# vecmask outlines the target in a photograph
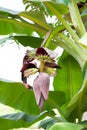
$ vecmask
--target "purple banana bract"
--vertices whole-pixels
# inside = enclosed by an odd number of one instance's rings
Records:
[[[36,78],[33,83],[33,88],[36,100],[37,104],[38,106],[39,104],[40,109],[42,109],[44,104],[44,101],[48,99],[49,88],[50,80],[50,76],[48,74],[41,72],[40,72],[38,76]]]
[[[23,59],[23,66],[21,70],[21,78],[23,82],[24,83],[26,88],[29,89],[33,88],[34,93],[36,100],[36,102],[40,109],[42,110],[42,109],[44,105],[44,101],[48,99],[49,90],[50,80],[50,76],[56,76],[56,69],[58,68],[60,69],[61,67],[56,64],[55,61],[55,57],[54,52],[53,52],[48,49],[41,47],[38,48],[34,50],[34,49],[30,51],[31,50],[27,50],[27,51]],[[39,73],[37,77],[35,79],[33,83],[33,87],[31,87],[31,86],[27,84],[27,79],[29,76],[34,74],[38,72]],[[39,61],[40,64],[38,68],[37,65],[35,61],[35,60]]]

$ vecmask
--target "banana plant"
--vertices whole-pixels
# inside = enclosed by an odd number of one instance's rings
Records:
[[[30,89],[26,89],[25,83],[7,81],[7,80],[0,79],[0,91],[1,89],[0,98],[0,102],[13,108],[18,110],[18,112],[1,116],[0,117],[0,129],[8,129],[25,127],[29,127],[36,122],[41,121],[39,128],[43,127],[45,129],[54,130],[59,129],[63,130],[66,129],[72,130],[76,129],[78,130],[83,129],[87,129],[87,121],[82,120],[83,115],[87,110],[87,105],[86,101],[87,95],[87,42],[86,23],[87,13],[86,4],[86,0],[44,0],[23,0],[25,7],[25,11],[21,12],[17,12],[12,10],[9,10],[4,8],[0,8],[0,35],[6,36],[0,40],[0,45],[10,39],[14,40],[17,44],[21,44],[24,46],[29,46],[33,48],[34,52],[33,59],[39,59],[41,65],[39,69],[34,66],[34,67],[40,74],[37,78],[35,82],[34,86],[37,87],[38,83],[37,80],[40,80],[41,73],[49,73],[49,71],[52,75],[55,69],[54,65],[62,68],[57,70],[56,75],[53,79],[53,85],[54,91],[49,91],[49,95],[47,100],[42,105],[40,100],[45,100],[45,98],[39,98],[39,104],[38,101],[38,96],[36,95],[36,101],[35,98],[34,93],[36,94],[36,88],[34,90]],[[27,78],[30,74],[30,70],[34,72],[32,68],[29,60],[31,55],[30,51],[24,58],[27,58],[26,64],[23,64],[25,68],[22,68],[22,79],[24,73]],[[63,52],[61,56],[56,59],[57,65],[55,63],[53,58],[47,53],[47,49],[50,49],[51,53],[55,51],[54,50],[59,47],[63,48]],[[50,19],[55,17],[55,22],[48,21],[49,16]],[[40,53],[37,49],[41,49]],[[48,116],[50,118],[43,119]],[[46,50],[42,51],[44,47]],[[33,34],[36,33],[37,37]],[[43,93],[42,97],[45,95]],[[43,107],[43,109],[38,109],[41,108]],[[26,72],[26,68],[28,69]],[[38,108],[38,104],[40,105]]]

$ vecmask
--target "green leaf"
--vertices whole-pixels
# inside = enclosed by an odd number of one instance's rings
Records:
[[[54,86],[54,89],[57,90],[61,91],[65,93],[66,99],[67,102],[71,100],[73,96],[77,93],[81,86],[82,80],[82,76],[81,69],[79,65],[74,58],[64,51],[62,55],[58,61],[59,66],[61,66],[61,67],[60,71],[58,68],[57,73],[58,73],[56,77],[54,79],[54,84],[53,82]]]
[[[36,48],[40,47],[43,40],[42,38],[30,36],[12,36],[12,38],[13,38],[19,42],[21,44],[26,47],[26,46],[30,46],[31,47]]]
[[[87,33],[86,32],[78,42],[84,46],[87,47],[87,40],[86,42],[87,37]]]
[[[7,130],[15,128],[22,128],[20,127],[24,128],[23,127],[25,128],[30,126],[36,122],[40,121],[41,120],[46,117],[47,113],[48,112],[41,113],[40,115],[36,116],[31,115],[21,112],[17,112],[19,113],[14,113],[6,115],[0,116],[0,128],[1,130],[5,130],[6,129]]]
[[[34,31],[35,31],[40,34],[45,34],[50,28],[51,27],[47,24],[43,15],[42,16],[40,12],[39,15],[37,11],[34,15],[34,12],[30,13],[21,12],[21,13],[14,15],[13,11],[12,11],[5,10],[5,11],[1,11],[0,20],[0,34],[3,35],[10,34],[10,33],[25,34],[31,35],[33,32]],[[34,20],[31,22],[35,22],[33,23],[32,23],[28,20]],[[7,11],[8,12],[4,12],[6,11]]]
[[[77,117],[79,121],[81,121],[83,113],[86,111],[87,111],[87,105],[86,101],[87,97],[87,61],[84,67],[83,74],[83,80],[82,85],[79,91],[78,90],[78,94],[77,92],[76,94],[69,103],[67,109],[67,116],[70,121],[74,121]]]
[[[42,128],[47,129],[47,128],[52,126],[53,124],[57,122],[56,120],[52,118],[47,118],[49,119],[42,120],[39,125],[39,128]]]
[[[53,44],[55,43],[51,41],[49,47],[48,48],[52,50],[55,50],[56,49],[58,45],[57,44]]]
[[[85,128],[82,130],[87,130],[87,121],[82,121],[79,123],[77,123],[83,126]]]
[[[77,33],[81,38],[86,32],[83,22],[81,18],[77,4],[75,0],[71,0],[73,1],[71,3],[70,1],[68,5],[70,14],[72,20],[73,26],[74,26]]]
[[[26,20],[31,20],[32,21],[38,25],[39,25],[47,30],[51,29],[50,28],[49,24],[47,24],[44,16],[40,11],[34,10],[36,11],[23,12],[19,13],[18,15],[22,17],[28,19]]]
[[[0,18],[0,35],[6,35],[11,33],[24,34],[31,34],[33,31],[33,29],[31,29],[35,26],[34,25],[25,23],[24,22],[20,22],[16,20],[5,18]]]
[[[67,123],[63,122],[65,123],[57,123],[52,126],[49,130],[81,130],[83,127],[80,125],[72,123]]]
[[[24,4],[27,2],[31,1],[32,2],[38,2],[36,3],[43,2],[48,2],[46,1],[51,2],[52,2],[54,1],[52,0],[28,0],[30,1],[26,0],[23,0]],[[66,3],[67,1],[71,1],[69,0],[56,0],[53,2],[57,3],[67,4]]]
[[[0,34],[3,35],[10,34],[11,33],[26,34],[31,34],[33,30],[31,29],[33,28],[28,29],[29,27],[29,25],[28,24],[23,22],[24,21],[20,22],[19,23],[18,19],[21,21],[20,17],[16,15],[20,12],[18,12],[4,8],[0,8],[1,12],[0,10]],[[32,27],[32,23],[30,26]],[[17,19],[14,19],[15,18]]]
[[[11,36],[9,37],[17,41],[21,44],[26,47],[26,46],[30,46],[31,47],[36,48],[40,47],[44,39],[40,37],[28,36],[24,36],[21,35],[17,36]],[[50,42],[50,44],[49,49],[53,50],[58,46],[52,42]],[[1,43],[6,40],[8,39],[1,39],[0,43]]]
[[[48,110],[49,111],[53,109],[54,108],[58,108],[62,106],[66,101],[65,94],[63,92],[59,91],[51,91],[49,94],[49,98],[48,99],[45,103],[44,108],[44,110]],[[57,96],[57,101],[56,99]],[[62,98],[61,99],[61,97],[62,97]]]
[[[83,12],[81,14],[82,19],[86,29],[87,29],[87,21],[86,23],[87,17],[87,9],[84,5]]]
[[[0,81],[0,102],[4,104],[14,108],[17,109],[18,109],[24,112],[29,113],[35,114],[39,114],[39,109],[37,105],[36,104],[36,103],[33,92],[31,91],[33,90],[27,90],[23,84],[22,83],[8,82]],[[31,109],[31,108],[35,108],[36,109]]]
[[[63,15],[61,11],[61,10],[65,11],[61,8],[62,9],[59,8],[58,10],[57,4],[55,4],[52,2],[44,2],[45,6],[51,10],[54,14],[54,15],[58,16],[57,17],[62,23],[67,30],[72,36],[74,39],[75,40],[77,41],[79,38],[77,35],[78,34],[75,34],[74,30],[71,28],[67,22],[62,16]],[[65,9],[65,8],[64,7],[64,9]],[[66,14],[66,11],[65,12]],[[64,13],[64,12],[63,11],[63,13]],[[67,13],[68,13],[68,12],[67,11]]]
[[[19,110],[33,115],[36,115],[40,113],[39,107],[37,106],[33,91],[31,90],[27,90],[23,84],[21,83],[11,82],[5,81],[7,82],[3,81],[0,81],[0,102],[4,104]],[[49,92],[49,97],[47,101],[45,102],[44,109],[42,110],[52,111],[53,108],[56,108],[57,105],[61,106],[65,101],[65,96],[63,92],[57,91],[53,91]],[[58,100],[56,100],[56,95],[58,98]],[[60,100],[60,97],[62,97],[64,98]]]
[[[53,2],[44,2],[45,5],[47,5],[47,3],[51,4],[49,5],[55,7],[56,12],[57,11],[62,15],[69,13],[68,12],[68,7],[63,4],[60,4]],[[47,7],[48,6],[46,6],[46,7]],[[51,9],[51,11],[52,11],[52,10]]]
[[[36,11],[23,12],[19,12],[12,10],[11,10],[4,8],[0,8],[1,12],[0,10],[1,14],[0,12],[0,26],[1,24],[0,28],[1,28],[0,30],[2,30],[0,33],[1,34],[3,35],[4,33],[5,35],[11,33],[26,34],[30,34],[34,31],[38,31],[36,32],[41,33],[43,34],[50,30],[50,28],[49,24],[47,24],[44,16],[40,11],[34,10]]]
[[[49,35],[48,35],[46,40],[44,44],[45,47],[50,48],[50,47],[51,43],[50,45],[52,39],[56,36],[55,35],[59,33],[60,32],[64,31],[65,29],[63,25],[60,25],[54,29],[50,31]],[[54,43],[54,45],[55,45],[55,44]]]
[[[63,117],[57,117],[55,118],[50,118],[42,120],[39,125],[39,128],[43,128],[47,130],[49,130],[50,127],[55,123],[59,122],[63,122],[65,121],[61,118]]]
[[[87,14],[87,8],[85,8],[81,14],[81,16],[86,16]]]
[[[86,0],[76,0],[79,2],[84,2],[85,4]]]

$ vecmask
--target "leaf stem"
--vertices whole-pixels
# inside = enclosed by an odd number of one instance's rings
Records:
[[[65,27],[63,26],[59,26],[57,27],[51,31],[51,32],[45,44],[44,45],[45,47],[49,47],[51,41],[56,34],[61,31],[65,29]]]
[[[70,15],[73,23],[78,35],[81,37],[86,33],[86,31],[81,18],[77,5],[76,0],[72,0],[71,3],[70,1],[68,5],[69,9]]]
[[[45,4],[51,11],[52,9],[52,11],[62,23],[70,34],[71,34],[75,41],[78,41],[79,39],[78,35],[75,33],[75,32],[70,26],[67,22],[61,15],[55,8],[55,7],[52,6],[49,2],[45,2]]]
[[[66,45],[64,46],[69,46],[70,51],[72,51],[72,56],[77,60],[81,67],[82,69],[86,60],[87,59],[82,47],[78,44],[75,44],[75,41],[71,40],[73,39],[70,39],[63,34],[61,33],[58,34],[60,37],[61,38],[66,42]]]

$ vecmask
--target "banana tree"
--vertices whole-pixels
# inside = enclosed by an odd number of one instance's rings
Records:
[[[55,63],[56,69],[58,65],[62,68],[57,70],[57,75],[53,79],[53,86],[54,90],[49,92],[48,99],[41,105],[42,102],[39,101],[40,108],[44,108],[40,110],[38,106],[38,98],[36,95],[36,101],[35,98],[34,93],[32,89],[26,89],[25,83],[12,82],[1,79],[0,82],[0,91],[1,89],[0,98],[0,102],[13,108],[19,110],[17,113],[8,114],[0,117],[0,129],[10,129],[15,128],[28,127],[37,122],[37,121],[41,121],[39,128],[43,127],[44,129],[48,129],[52,130],[61,129],[61,130],[66,129],[72,130],[76,129],[78,130],[83,129],[87,129],[87,122],[82,120],[83,115],[87,110],[87,105],[86,101],[87,95],[87,44],[86,37],[87,39],[86,26],[87,11],[86,6],[86,0],[46,0],[40,0],[42,1],[36,0],[23,0],[25,7],[25,12],[18,12],[10,10],[4,8],[0,8],[0,35],[5,35],[6,37],[0,40],[1,44],[7,40],[12,39],[18,44],[20,43],[24,46],[29,46],[33,48],[34,52],[33,58],[39,59],[42,64],[42,60],[41,58],[45,59],[45,68],[44,72],[49,75],[49,71],[53,73],[54,68],[54,59],[50,58],[48,53],[44,49],[45,56],[39,57],[38,56],[37,50],[42,48],[49,49],[54,52],[56,48],[60,47],[64,50],[61,56],[56,59],[57,65]],[[38,70],[34,64],[35,72],[32,68],[25,72],[26,67],[22,68],[21,72],[27,77],[30,75],[30,71],[31,69],[33,75]],[[48,21],[49,16],[51,18],[55,17],[55,21],[53,22]],[[46,69],[50,65],[46,60],[51,61],[50,63],[51,69]],[[42,66],[39,69],[40,72],[43,72]],[[23,76],[22,75],[23,81],[27,80]],[[43,119],[48,116],[50,118]],[[36,33],[37,37],[33,34]],[[39,77],[38,80],[39,83]]]

